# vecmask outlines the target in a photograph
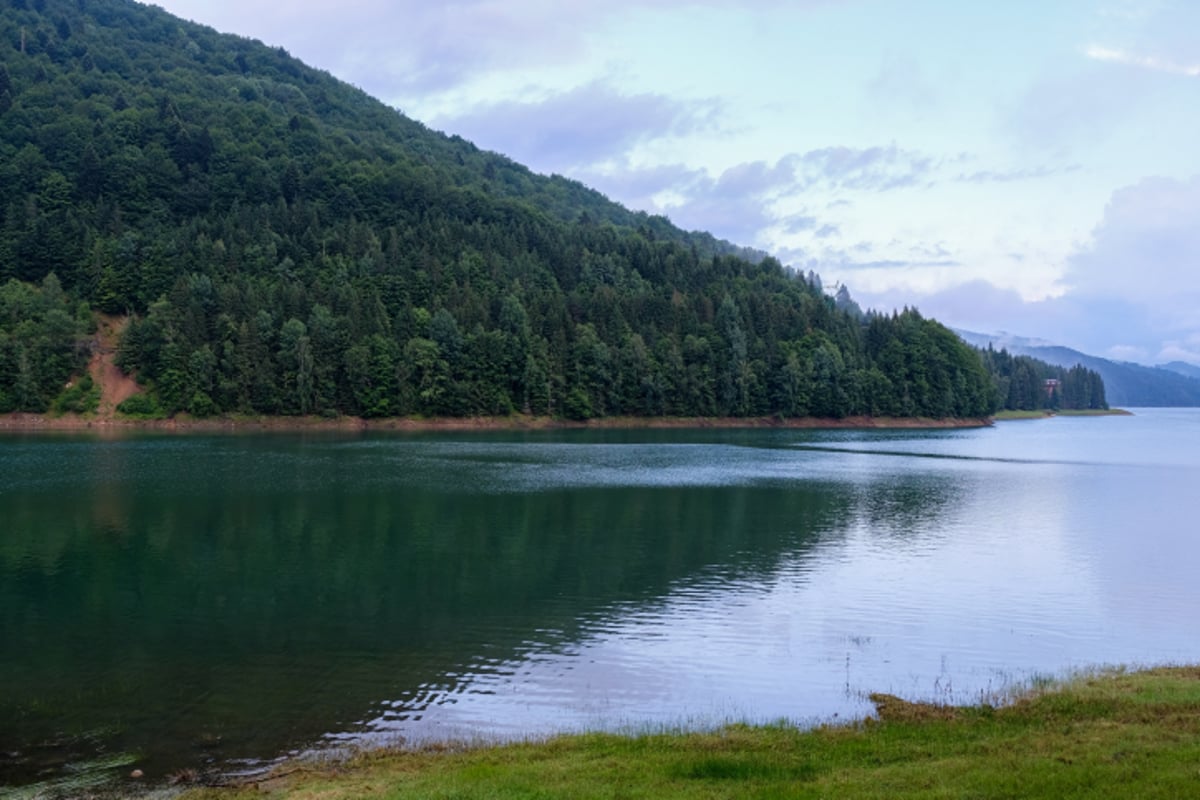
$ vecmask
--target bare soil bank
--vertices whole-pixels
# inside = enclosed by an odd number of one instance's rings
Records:
[[[108,419],[114,417],[118,405],[141,390],[134,378],[126,374],[116,366],[115,360],[119,339],[129,323],[129,318],[97,314],[97,333],[95,339],[95,349],[88,365],[88,371],[101,393],[98,416]]]
[[[52,415],[19,413],[0,415],[0,431],[126,431],[141,430],[185,433],[196,432],[400,431],[405,432],[603,429],[745,429],[768,428],[821,429],[878,429],[891,428],[924,429],[981,427],[992,425],[991,419],[942,419],[886,417],[808,418],[781,419],[776,417],[736,418],[613,417],[580,422],[553,418],[518,415],[503,417],[365,419],[354,417],[323,418],[314,416],[304,417],[248,416],[197,419],[182,415],[170,419],[154,420],[129,419],[111,415]]]

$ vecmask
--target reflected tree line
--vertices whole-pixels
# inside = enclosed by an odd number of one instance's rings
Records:
[[[613,605],[653,602],[702,570],[713,566],[734,577],[769,575],[784,557],[805,552],[846,517],[849,494],[829,488],[655,488],[563,490],[486,496],[393,487],[355,491],[344,485],[323,493],[265,489],[231,494],[216,504],[202,491],[182,496],[98,484],[69,499],[39,491],[6,494],[6,529],[0,543],[0,740],[6,752],[28,753],[36,741],[98,736],[103,748],[133,750],[178,767],[181,752],[200,762],[215,755],[271,757],[287,747],[310,743],[339,723],[348,726],[375,703],[465,668],[486,644],[488,654],[521,658],[536,631],[555,630],[568,642],[587,634],[580,626]],[[0,781],[15,780],[23,762],[16,758]]]

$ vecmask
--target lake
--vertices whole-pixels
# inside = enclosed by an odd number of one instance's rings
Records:
[[[729,430],[516,432],[468,434],[74,435],[5,435],[0,442],[0,789],[87,786],[140,770],[154,783],[182,770],[254,771],[285,755],[355,745],[503,739],[586,729],[634,730],[711,726],[730,720],[815,722],[870,714],[866,692],[885,691],[912,698],[972,703],[1018,684],[1095,665],[1200,662],[1200,410],[1141,410],[1134,417],[1058,418],[966,430],[908,431]]]

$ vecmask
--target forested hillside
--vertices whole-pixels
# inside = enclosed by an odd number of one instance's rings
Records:
[[[1007,410],[1097,410],[1108,409],[1105,384],[1100,374],[1078,363],[1068,367],[1053,365],[1026,355],[1013,355],[1004,349],[997,351],[989,347],[982,354],[997,387],[997,407]]]
[[[1080,364],[1102,376],[1110,400],[1119,406],[1134,407],[1173,407],[1200,406],[1200,380],[1163,368],[1110,360],[1087,355],[1066,347],[1030,347],[1020,349],[1023,354],[1042,361],[1057,365]]]
[[[831,416],[866,414],[979,417],[994,409],[998,391],[980,356],[945,328],[912,312],[864,316],[837,309],[812,278],[787,271],[777,261],[626,209],[571,180],[539,176],[511,161],[425,127],[278,49],[194,25],[128,0],[0,0],[0,310],[0,411],[69,408],[90,348],[93,313],[133,317],[120,348],[119,363],[147,387],[125,410],[143,414],[222,413],[398,415],[547,414],[581,419],[604,415]]]

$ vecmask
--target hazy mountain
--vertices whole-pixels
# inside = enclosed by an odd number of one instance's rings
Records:
[[[1196,379],[1200,379],[1200,367],[1186,362],[1178,361],[1174,361],[1160,365],[1158,368],[1177,373],[1184,376]]]
[[[1030,356],[1059,366],[1068,367],[1079,364],[1100,374],[1104,381],[1108,402],[1115,406],[1139,407],[1176,406],[1200,406],[1200,369],[1177,361],[1177,368],[1149,367],[1127,362],[1120,362],[1089,355],[1073,349],[1005,333],[985,334],[956,329],[956,333],[967,343],[984,348],[1007,349],[1010,353]]]

